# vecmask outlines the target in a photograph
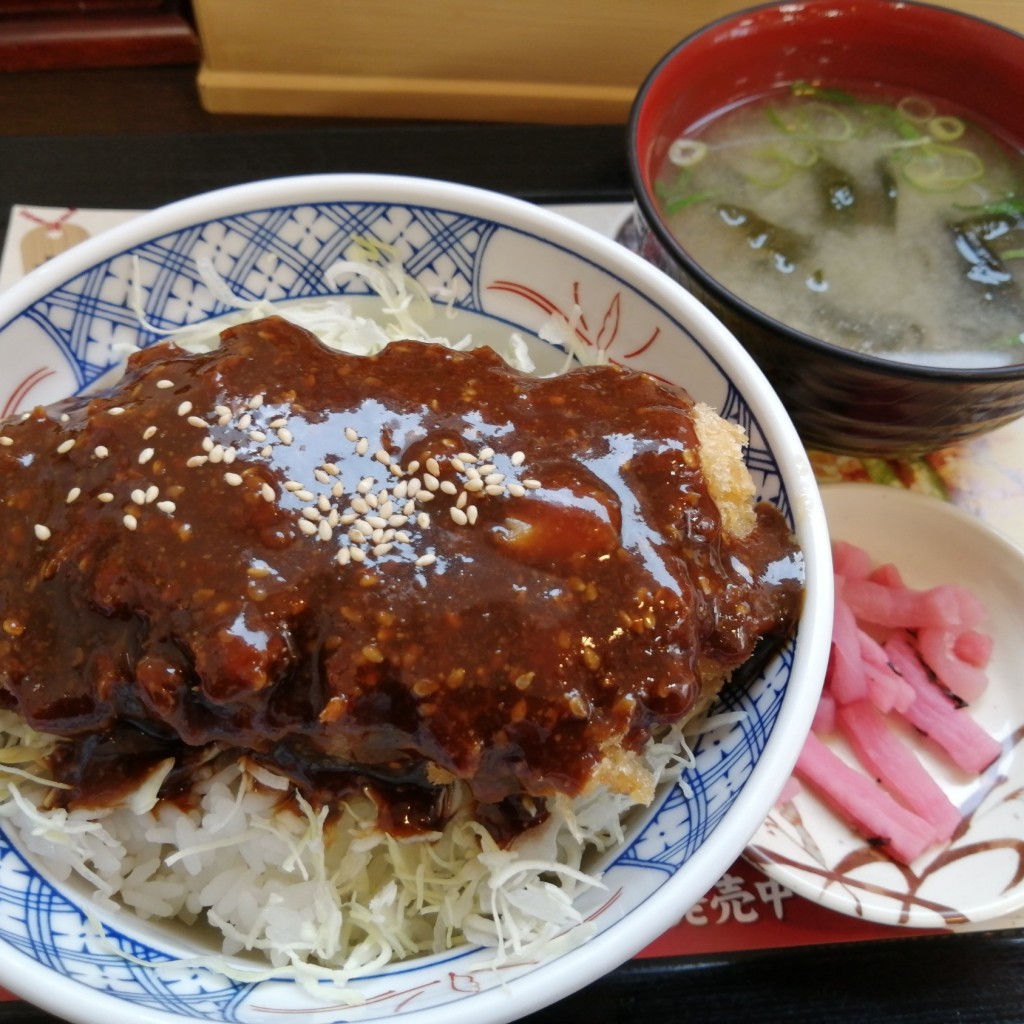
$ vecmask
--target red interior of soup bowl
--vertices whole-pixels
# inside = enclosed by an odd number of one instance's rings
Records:
[[[893,0],[801,0],[745,10],[718,21],[680,43],[653,71],[637,97],[632,128],[633,157],[646,188],[650,189],[672,139],[723,108],[801,79],[848,88],[877,85],[929,94],[969,110],[1013,141],[1024,141],[1024,103],[1020,102],[1024,70],[1024,38],[990,23],[945,8]]]

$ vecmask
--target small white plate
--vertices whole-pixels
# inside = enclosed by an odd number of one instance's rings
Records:
[[[962,825],[949,843],[932,847],[909,866],[896,863],[861,839],[806,788],[790,801],[774,809],[753,838],[745,854],[751,862],[796,893],[838,911],[878,923],[928,928],[983,921],[1024,908],[1024,651],[1024,551],[980,521],[940,499],[881,485],[842,483],[821,488],[831,535],[866,548],[876,563],[895,562],[911,587],[928,587],[946,582],[964,585],[976,593],[987,606],[988,616],[981,628],[995,637],[987,691],[969,713],[1003,744],[1003,755],[982,777],[972,777],[945,764],[922,737],[913,741],[918,755],[963,814]],[[849,754],[838,739],[828,743],[845,758]]]

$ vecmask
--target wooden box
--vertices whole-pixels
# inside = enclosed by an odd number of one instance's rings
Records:
[[[197,83],[203,105],[211,112],[572,123],[624,123],[637,88],[653,65],[682,38],[714,19],[751,5],[733,0],[193,0],[203,56]],[[1024,0],[946,0],[945,5],[974,13],[1024,32]]]

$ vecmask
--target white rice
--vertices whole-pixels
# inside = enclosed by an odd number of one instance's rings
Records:
[[[374,805],[365,796],[348,801],[329,820],[327,807],[315,812],[297,793],[282,801],[289,782],[261,769],[248,772],[237,760],[199,775],[188,805],[161,800],[142,813],[128,801],[114,808],[69,811],[49,805],[53,787],[28,776],[26,763],[37,777],[45,775],[45,754],[54,741],[31,731],[14,712],[0,712],[0,818],[33,860],[57,883],[78,876],[86,881],[101,912],[118,915],[126,908],[144,919],[209,925],[210,952],[228,956],[256,953],[273,968],[326,967],[339,983],[412,956],[446,950],[465,942],[494,948],[495,964],[530,956],[572,928],[580,940],[588,934],[574,902],[582,891],[601,884],[599,876],[586,870],[588,857],[621,844],[629,798],[601,789],[582,799],[553,801],[548,820],[503,849],[470,816],[468,802],[441,833],[399,840],[374,828]],[[686,759],[683,737],[677,733],[649,747],[646,761],[657,779],[677,777]],[[26,750],[40,761],[20,761]]]

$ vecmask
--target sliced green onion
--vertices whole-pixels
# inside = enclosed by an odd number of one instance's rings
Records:
[[[927,123],[928,130],[933,137],[941,142],[952,142],[964,135],[965,125],[961,119],[953,116],[937,116],[930,119]]]
[[[896,110],[911,121],[922,122],[927,122],[936,116],[935,106],[928,100],[922,97],[912,96],[907,96],[900,99],[896,105]]]
[[[673,141],[668,150],[668,159],[673,165],[681,167],[691,167],[702,161],[708,153],[708,148],[707,144],[699,140],[680,137]]]
[[[776,188],[786,183],[793,174],[793,165],[785,159],[774,149],[759,149],[737,161],[737,169],[749,183],[768,188]]]
[[[902,162],[901,170],[907,181],[925,192],[952,192],[971,181],[979,179],[984,173],[984,165],[976,154],[964,148],[936,143],[913,152]]]
[[[665,205],[665,212],[669,215],[674,214],[692,205],[715,197],[715,192],[711,190],[699,192],[669,200]]]

